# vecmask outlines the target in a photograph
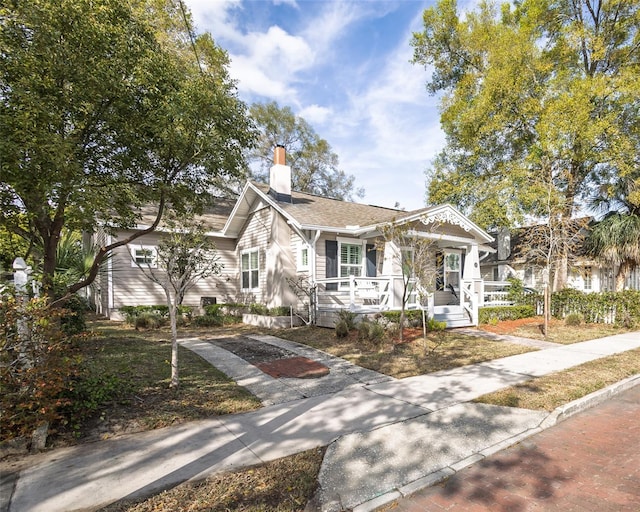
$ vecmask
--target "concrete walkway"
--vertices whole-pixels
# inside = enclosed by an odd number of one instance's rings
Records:
[[[219,417],[50,452],[39,457],[37,464],[21,472],[14,481],[10,497],[2,496],[9,512],[70,511],[95,508],[125,498],[145,496],[188,480],[195,480],[211,474],[271,460],[315,447],[329,445],[321,470],[317,509],[335,512],[344,508],[368,510],[436,481],[466,465],[553,424],[558,415],[467,403],[471,399],[494,390],[598,358],[640,347],[640,333],[630,333],[572,345],[556,347],[429,375],[400,380],[384,378],[378,381],[378,374],[359,374],[357,368],[339,360],[334,363],[343,366],[344,380],[327,394],[310,393],[305,397],[277,403],[249,413]],[[224,365],[213,345],[191,340],[184,343],[220,367]],[[244,385],[265,386],[251,379],[265,379],[260,375],[246,375]],[[346,379],[351,369],[358,376],[352,383]],[[637,377],[626,382],[627,387],[640,381]],[[289,350],[296,345],[282,341]]]

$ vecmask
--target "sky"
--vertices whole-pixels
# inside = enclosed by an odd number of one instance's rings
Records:
[[[309,122],[320,136],[327,140],[339,158],[340,169],[355,176],[355,186],[365,188],[365,196],[357,202],[412,210],[425,206],[426,171],[430,163],[444,145],[444,136],[439,123],[438,100],[427,92],[426,83],[431,74],[421,66],[410,63],[413,53],[410,43],[413,32],[421,31],[422,13],[433,2],[418,0],[358,0],[185,0],[192,13],[196,32],[210,32],[217,43],[228,52],[231,62],[229,70],[237,85],[240,98],[248,104],[275,101],[281,106],[289,106],[295,114]]]

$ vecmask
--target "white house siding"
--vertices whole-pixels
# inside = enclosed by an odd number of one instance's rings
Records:
[[[91,287],[91,300],[97,314],[109,315],[110,301],[110,268],[112,264],[108,257],[101,265],[95,280]],[[109,242],[107,233],[100,227],[90,238],[92,244],[97,247],[105,246]]]
[[[116,249],[111,259],[112,287],[112,305],[115,310],[122,306],[150,305],[163,304],[167,301],[163,288],[145,276],[143,271],[133,263],[128,249],[143,246],[151,246],[156,247],[162,236],[162,233],[152,233],[138,238],[128,246],[123,246]],[[198,282],[187,293],[182,304],[199,308],[202,297],[215,297],[218,302],[228,302],[235,301],[238,280],[237,267],[235,260],[235,245],[232,240],[220,239],[215,239],[216,251],[220,262],[224,267],[221,275],[212,276]],[[122,233],[122,239],[131,233]],[[111,312],[110,316],[118,316],[116,312]],[[157,268],[153,272],[160,272]]]
[[[265,263],[265,276],[266,284],[263,297],[265,304],[270,307],[296,305],[298,301],[287,280],[295,278],[297,271],[297,260],[296,248],[291,245],[291,228],[284,217],[272,210],[271,221],[271,236],[268,243],[267,256]]]
[[[270,208],[262,208],[251,213],[244,228],[237,241],[235,266],[238,270],[238,276],[236,282],[238,289],[238,302],[249,303],[265,303],[267,282],[267,266],[266,262],[268,257],[269,240],[271,236],[271,219],[272,213]],[[251,290],[241,290],[240,258],[243,251],[251,250],[258,249],[259,253],[259,288]]]

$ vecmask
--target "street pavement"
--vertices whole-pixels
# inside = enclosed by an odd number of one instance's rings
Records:
[[[283,402],[282,379],[274,379],[261,372],[254,372],[240,359],[202,340],[183,340],[183,344],[232,374],[242,374],[242,385],[259,390],[265,396],[271,386],[278,397],[272,404],[254,412],[214,418],[54,451],[39,456],[36,464],[6,478],[1,490],[0,509],[12,512],[56,512],[92,509],[120,500],[147,496],[186,481],[194,481],[215,473],[261,463],[315,447],[329,445],[319,476],[320,488],[315,505],[322,512],[350,509],[360,512],[369,511],[445,478],[465,467],[555,424],[559,418],[588,405],[590,399],[551,414],[469,403],[471,399],[494,390],[598,358],[640,347],[640,333],[629,333],[582,343],[556,347],[400,381],[365,372],[342,360],[323,359],[335,375],[323,393],[319,385],[309,391],[307,383],[286,382],[296,392]],[[264,337],[260,341],[279,344],[294,352],[301,350],[312,359],[327,356],[290,342]],[[623,383],[627,387],[639,383],[640,375]],[[599,394],[606,399],[609,390]]]
[[[518,444],[483,460],[455,474],[441,484],[427,488],[383,508],[386,512],[439,512],[444,510],[456,512],[500,512],[559,511],[636,512],[640,510],[640,386],[636,386],[574,416]]]

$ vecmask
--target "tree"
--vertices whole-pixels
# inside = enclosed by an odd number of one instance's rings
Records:
[[[172,346],[170,387],[177,388],[179,383],[177,331],[177,311],[187,291],[195,285],[198,281],[220,273],[222,269],[219,259],[215,252],[215,246],[206,235],[206,229],[200,224],[189,219],[185,215],[174,218],[170,218],[166,223],[170,233],[161,240],[157,247],[157,267],[145,266],[139,263],[132,257],[145,276],[161,287],[165,293],[166,301],[169,311]]]
[[[259,165],[253,177],[259,181],[267,182],[273,159],[273,151],[276,145],[283,145],[287,152],[287,159],[292,171],[292,189],[298,191],[343,200],[364,196],[364,189],[354,187],[355,178],[338,169],[338,157],[332,150],[328,142],[319,136],[311,126],[302,118],[295,115],[289,107],[279,107],[276,102],[261,104],[253,104],[250,109],[251,115],[259,130],[258,146],[250,153],[250,158]]]
[[[0,154],[0,226],[32,243],[42,254],[43,293],[52,298],[57,249],[63,229],[92,232],[99,223],[108,229],[129,229],[141,219],[141,207],[154,207],[155,218],[146,229],[99,248],[88,274],[65,290],[71,294],[94,281],[101,263],[112,250],[156,229],[168,201],[179,210],[202,207],[210,198],[210,191],[227,178],[245,173],[243,150],[253,141],[245,105],[237,99],[235,87],[227,72],[228,57],[207,33],[195,38],[188,29],[189,17],[180,4],[169,0],[59,0],[33,0],[0,7]]]
[[[604,188],[603,193],[595,199],[594,206],[607,212],[603,218],[592,226],[587,241],[587,250],[589,254],[600,259],[613,266],[619,266],[615,279],[615,291],[622,291],[627,277],[633,268],[640,265],[640,201],[636,200],[639,188],[638,179],[631,175],[625,179],[621,180],[609,187]]]
[[[571,218],[577,206],[605,176],[618,178],[632,172],[638,147],[638,96],[640,92],[640,48],[639,44],[640,4],[635,0],[574,0],[567,2],[548,0],[525,0],[512,6],[506,3],[499,11],[494,3],[482,3],[478,9],[460,17],[455,0],[443,0],[424,12],[424,31],[413,35],[414,63],[433,67],[432,77],[426,88],[432,93],[442,93],[442,125],[447,137],[446,147],[436,159],[430,172],[429,201],[454,203],[484,227],[508,226],[521,222],[526,214],[540,215],[538,175],[550,176],[554,189],[564,200],[563,218]]]
[[[434,238],[425,237],[424,233],[416,231],[413,224],[392,222],[379,226],[382,237],[378,243],[379,248],[383,251],[391,251],[392,257],[399,265],[402,277],[402,296],[400,318],[399,341],[403,342],[403,330],[406,319],[406,306],[412,294],[418,295],[420,300],[426,298],[419,296],[433,294],[437,271],[435,260],[435,255],[437,244]],[[435,231],[436,226],[432,225],[430,230]]]

